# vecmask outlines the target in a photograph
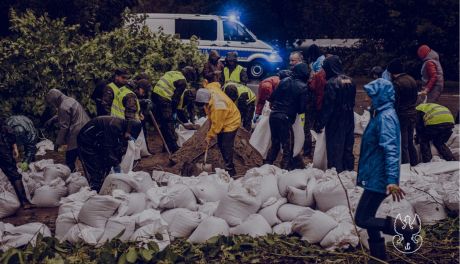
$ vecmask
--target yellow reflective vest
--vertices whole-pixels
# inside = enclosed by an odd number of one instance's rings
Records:
[[[178,80],[185,79],[184,75],[181,72],[177,71],[169,71],[164,74],[159,80],[154,87],[153,86],[152,92],[157,94],[162,97],[170,101],[171,101],[175,90],[174,82]]]
[[[124,86],[120,88],[119,87],[118,93],[114,94],[114,98],[111,109],[111,115],[117,117],[124,119],[125,119],[125,108],[123,104],[123,100],[125,96],[131,93],[134,94],[130,89],[125,86]],[[136,117],[139,121],[139,117],[140,107],[139,100],[136,100],[137,106]]]
[[[247,102],[248,104],[256,101],[256,96],[254,92],[248,87],[242,84],[235,83],[229,82],[230,83],[226,83],[223,87],[223,91],[225,92],[228,85],[234,85],[237,87],[238,97],[236,100],[237,102],[238,100],[242,94],[246,93],[248,94],[248,98]]]
[[[447,107],[437,104],[431,103],[427,103],[425,104],[421,104],[416,107],[416,110],[424,112],[424,116],[423,118],[425,126],[446,123],[454,123],[454,118],[453,116]]]
[[[238,64],[231,74],[230,73],[229,68],[227,67],[224,68],[224,81],[225,83],[230,82],[241,83],[241,79],[240,78],[242,70],[243,72],[243,67],[239,65]]]

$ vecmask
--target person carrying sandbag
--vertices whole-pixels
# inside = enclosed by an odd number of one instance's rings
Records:
[[[141,130],[141,123],[136,120],[125,120],[120,118],[108,116],[95,117],[90,121],[81,129],[77,139],[80,158],[85,172],[86,177],[90,185],[93,190],[99,191],[102,186],[104,180],[113,166],[116,173],[120,172],[118,167],[122,160],[123,156],[127,150],[129,140],[135,140],[138,136]]]
[[[236,105],[233,102],[226,94],[219,89],[210,89],[202,88],[197,91],[195,103],[198,107],[204,107],[207,116],[211,123],[211,125],[206,137],[207,146],[209,146],[212,139],[217,136],[217,142],[224,161],[225,170],[228,171],[231,176],[236,176],[236,170],[233,162],[234,144],[237,131],[241,124],[241,116]]]
[[[10,127],[15,135],[16,139],[16,143],[23,146],[24,150],[24,155],[21,162],[19,166],[23,172],[28,170],[28,166],[31,162],[35,161],[35,155],[37,151],[36,145],[38,141],[38,133],[32,121],[28,117],[21,115],[15,115],[10,117],[6,120],[6,124]]]
[[[23,183],[22,182],[22,175],[18,171],[15,159],[19,157],[18,149],[16,143],[16,137],[14,132],[12,128],[6,124],[4,120],[0,120],[0,168],[5,174],[12,185],[21,204],[25,208],[30,208],[31,206],[27,198]]]
[[[380,232],[390,235],[397,235],[396,231],[403,233],[408,232],[401,229],[402,221],[396,221],[393,217],[379,218],[375,217],[377,211],[380,205],[389,194],[393,195],[393,200],[400,201],[405,196],[403,190],[399,187],[401,142],[399,122],[394,106],[395,98],[395,92],[391,82],[380,78],[365,85],[364,89],[372,101],[372,106],[371,110],[372,116],[368,125],[363,135],[362,139],[357,180],[357,185],[362,187],[364,190],[357,207],[355,216],[356,226],[367,229],[370,252],[371,256],[382,260],[386,260],[385,241],[381,236]],[[412,230],[419,230],[415,226]]]

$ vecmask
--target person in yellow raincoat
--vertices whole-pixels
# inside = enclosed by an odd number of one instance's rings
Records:
[[[205,88],[198,89],[194,103],[199,107],[203,107],[207,116],[211,123],[211,125],[206,137],[206,142],[208,146],[212,139],[217,136],[217,142],[224,161],[225,170],[227,170],[231,176],[235,176],[236,172],[233,161],[234,143],[237,131],[241,124],[241,116],[237,107],[229,97],[220,90],[220,86],[217,82],[214,88],[213,83],[211,83]],[[215,89],[218,85],[219,87]]]

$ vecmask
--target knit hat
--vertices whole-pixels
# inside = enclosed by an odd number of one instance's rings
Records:
[[[401,59],[398,58],[391,60],[387,67],[387,70],[392,74],[398,74],[403,73],[404,70],[403,67]]]
[[[420,59],[424,59],[428,54],[431,50],[431,48],[429,46],[425,45],[421,45],[418,49],[417,54]]]
[[[209,103],[209,102],[211,98],[211,94],[209,90],[204,88],[199,88],[196,94],[195,102],[200,103]]]
[[[229,61],[237,61],[238,59],[238,53],[236,52],[228,52],[226,56],[226,60]]]

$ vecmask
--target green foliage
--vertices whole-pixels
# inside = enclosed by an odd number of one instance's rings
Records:
[[[80,101],[89,112],[96,111],[90,97],[98,80],[105,80],[110,78],[115,68],[123,67],[129,70],[133,75],[143,72],[147,73],[153,82],[157,81],[163,73],[169,70],[177,70],[188,64],[201,71],[205,57],[198,51],[196,39],[192,39],[190,43],[184,44],[172,36],[162,33],[152,33],[145,26],[141,26],[143,18],[126,13],[123,19],[133,22],[129,26],[116,28],[112,31],[99,34],[93,37],[86,37],[79,35],[77,25],[68,26],[63,19],[52,20],[46,15],[37,17],[33,12],[29,11],[20,16],[12,9],[11,14],[12,30],[15,36],[0,41],[0,108],[6,114],[22,114],[38,117],[45,108],[44,98],[47,92],[53,88],[59,89]]]

